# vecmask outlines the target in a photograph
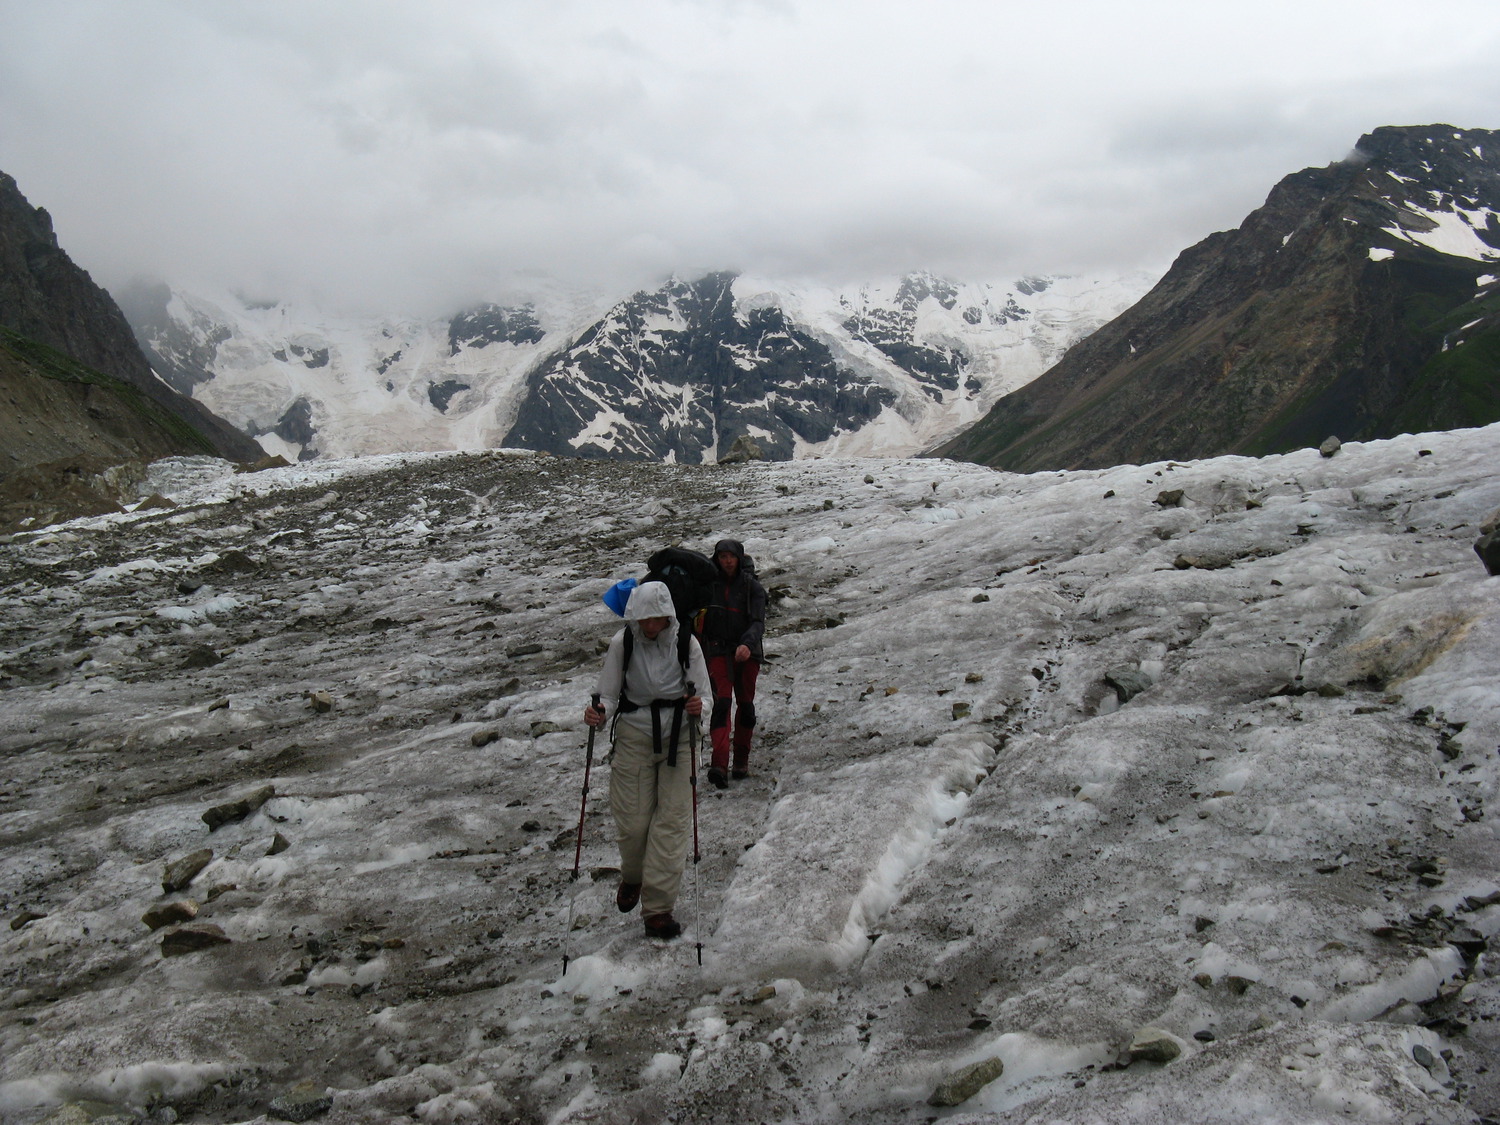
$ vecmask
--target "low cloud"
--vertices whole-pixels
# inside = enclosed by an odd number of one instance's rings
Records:
[[[52,211],[64,248],[110,287],[141,274],[275,295],[307,295],[349,311],[435,313],[547,277],[610,289],[714,267],[839,281],[920,267],[1001,280],[1024,273],[1157,268],[1210,231],[1236,225],[1285,173],[1346,157],[1361,133],[1388,123],[1500,127],[1499,9],[1483,1],[1446,4],[1429,12],[1420,48],[1411,42],[1409,5],[1228,3],[1185,14],[1178,5],[1081,3],[1048,13],[1023,4],[771,3],[380,3],[327,0],[316,5],[140,0],[136,3],[0,0],[8,35],[0,44],[0,163],[33,202]]]

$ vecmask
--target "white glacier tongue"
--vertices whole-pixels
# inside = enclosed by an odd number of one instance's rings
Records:
[[[833,459],[712,467],[603,463],[511,452],[398,454],[237,474],[207,458],[158,464],[151,482],[180,506],[77,521],[0,542],[0,886],[11,927],[0,930],[0,1120],[28,1123],[86,1099],[184,1120],[262,1121],[278,1097],[329,1098],[326,1121],[533,1121],[1066,1122],[1461,1121],[1500,1114],[1500,996],[1488,943],[1500,929],[1493,805],[1500,776],[1500,586],[1474,554],[1480,524],[1500,507],[1500,426],[1288,454],[1021,476],[946,461]],[[685,876],[677,943],[644,940],[638,915],[618,913],[603,747],[596,747],[579,880],[570,881],[583,783],[583,706],[616,620],[599,597],[665,541],[705,548],[726,534],[742,539],[772,599],[749,778],[698,794],[702,858]],[[213,854],[184,890],[163,895],[164,866],[206,848]],[[275,794],[212,831],[203,817],[268,785]],[[197,917],[152,931],[142,917],[186,898]],[[929,1105],[939,1087],[978,1074],[955,1111]],[[164,934],[203,948],[164,957]]]

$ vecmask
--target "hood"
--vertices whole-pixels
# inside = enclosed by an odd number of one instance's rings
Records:
[[[729,551],[737,557],[739,563],[738,574],[753,575],[755,570],[754,561],[745,553],[742,541],[726,538],[718,541],[714,546],[713,557],[717,568],[717,555],[723,551]]]
[[[669,588],[663,582],[651,581],[636,586],[630,593],[623,616],[628,621],[635,621],[655,617],[666,617],[675,620],[676,613]]]

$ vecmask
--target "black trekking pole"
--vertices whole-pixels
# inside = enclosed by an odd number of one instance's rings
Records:
[[[702,967],[701,914],[699,899],[699,880],[698,865],[701,858],[698,825],[697,758],[701,737],[699,716],[692,714],[689,718],[689,745],[691,760],[690,776],[693,810],[693,896],[694,928],[697,964]],[[688,688],[689,697],[695,694],[694,685],[689,681]]]
[[[582,790],[580,811],[575,852],[575,861],[570,877],[570,883],[576,883],[579,876],[584,832],[584,826],[595,737],[596,727],[590,725],[587,741],[585,772]],[[576,889],[570,892],[570,902],[564,942],[564,952],[563,973],[565,977],[569,963],[569,947],[576,901]],[[600,706],[600,695],[596,693],[592,697],[592,707],[597,711]]]

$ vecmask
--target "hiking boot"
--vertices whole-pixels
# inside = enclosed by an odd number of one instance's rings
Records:
[[[731,771],[731,779],[738,781],[745,780],[749,775],[747,769],[739,769]]]
[[[669,940],[676,938],[682,933],[682,925],[676,921],[670,913],[663,913],[649,916],[644,919],[644,928],[647,937]]]
[[[722,790],[726,789],[728,785],[728,779],[724,770],[717,767],[710,767],[707,773],[708,779],[715,788]]]
[[[635,908],[639,901],[642,885],[638,883],[628,883],[622,881],[618,887],[615,901],[618,909],[622,912],[628,913]]]

